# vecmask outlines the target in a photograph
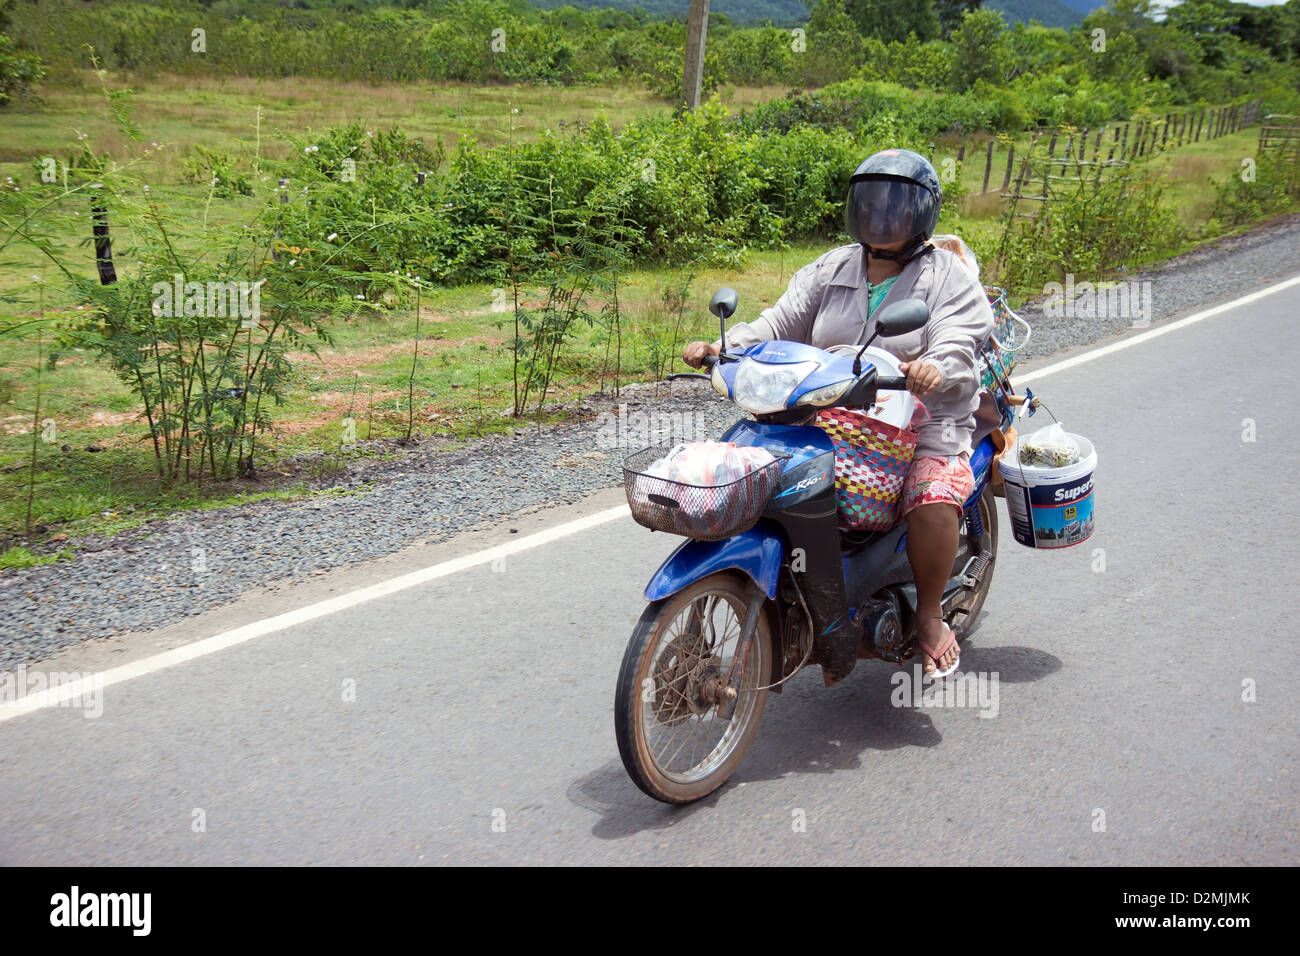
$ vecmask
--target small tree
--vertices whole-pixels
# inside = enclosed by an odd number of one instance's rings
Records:
[[[906,40],[909,34],[914,34],[922,41],[934,39],[940,35],[940,22],[934,8],[933,0],[908,0],[902,3],[895,0],[846,0],[844,9],[857,26],[859,33],[865,37],[876,37],[886,42]]]
[[[863,49],[863,43],[853,20],[846,11],[845,0],[817,0],[812,9],[807,30],[807,52],[796,58],[796,67],[800,68],[802,82],[810,86],[821,86],[847,77],[860,65]]]
[[[954,89],[960,92],[970,89],[980,79],[994,84],[1004,80],[1010,58],[1010,51],[1005,21],[1000,11],[990,9],[964,13],[961,25],[952,35],[953,50],[951,84]]]

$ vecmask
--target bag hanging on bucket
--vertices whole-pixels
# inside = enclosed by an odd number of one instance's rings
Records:
[[[916,447],[918,435],[917,428],[930,417],[924,406],[918,402],[909,428],[900,428],[856,411],[843,408],[823,409],[818,413],[816,424],[827,432],[835,447],[835,476],[838,519],[841,527],[853,530],[886,530],[896,524],[898,502]]]

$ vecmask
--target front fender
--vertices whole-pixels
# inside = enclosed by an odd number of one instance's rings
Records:
[[[686,541],[669,556],[654,574],[645,590],[645,597],[651,601],[662,599],[715,572],[736,568],[746,573],[764,592],[769,599],[775,599],[780,569],[784,560],[785,547],[780,535],[761,521],[757,526],[739,535],[717,542]]]

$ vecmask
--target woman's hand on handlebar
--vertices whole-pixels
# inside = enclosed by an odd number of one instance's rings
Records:
[[[713,344],[701,341],[693,341],[684,346],[682,355],[686,364],[694,368],[700,368],[703,364],[705,356],[710,355],[717,357],[719,353],[719,348]]]
[[[917,360],[918,361],[900,363],[900,370],[906,374],[908,390],[918,397],[922,396],[938,387],[942,382],[942,374],[936,366],[930,362]]]

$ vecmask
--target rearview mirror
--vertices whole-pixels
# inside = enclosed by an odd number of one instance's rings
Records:
[[[882,310],[876,320],[878,334],[885,337],[891,337],[914,331],[924,326],[931,316],[928,305],[922,300],[914,298],[908,298],[892,304]]]
[[[738,306],[738,295],[734,290],[728,287],[723,287],[715,293],[710,303],[709,308],[712,313],[724,321],[734,314]]]

